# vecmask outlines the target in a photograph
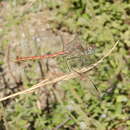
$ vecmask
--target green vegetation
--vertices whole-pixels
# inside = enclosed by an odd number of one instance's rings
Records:
[[[119,44],[111,55],[105,59],[103,63],[99,65],[87,74],[93,81],[95,85],[101,92],[100,98],[92,93],[96,90],[91,90],[92,84],[89,80],[85,82],[80,81],[80,79],[76,78],[71,80],[58,83],[51,86],[45,86],[37,90],[33,93],[27,94],[1,102],[0,117],[0,128],[8,130],[54,130],[52,129],[61,130],[120,130],[130,130],[130,59],[130,2],[127,0],[66,0],[63,1],[59,0],[54,1],[52,0],[35,0],[31,1],[23,0],[15,1],[17,0],[10,0],[8,1],[1,1],[0,8],[0,82],[1,88],[0,97],[6,96],[16,92],[24,90],[41,81],[41,79],[51,78],[58,75],[61,71],[56,72],[56,74],[53,73],[55,62],[50,60],[46,61],[31,61],[16,63],[12,62],[16,57],[21,56],[41,55],[44,52],[50,52],[54,47],[45,48],[43,42],[40,43],[40,37],[42,39],[43,35],[47,35],[51,38],[50,34],[43,34],[43,30],[50,26],[53,30],[57,30],[68,34],[67,38],[72,36],[72,34],[78,34],[85,42],[85,44],[96,45],[97,48],[94,57],[96,57],[95,62],[97,61],[110,50],[117,40],[119,40]],[[61,64],[61,68],[64,72],[65,64]],[[48,69],[49,63],[54,67]],[[58,62],[62,62],[62,58]]]

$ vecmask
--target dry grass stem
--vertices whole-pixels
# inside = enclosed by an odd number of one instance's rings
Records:
[[[65,74],[65,75],[52,79],[48,79],[44,80],[28,89],[15,93],[5,97],[1,98],[0,101],[3,101],[17,96],[29,93],[34,91],[34,90],[44,86],[56,83],[56,82],[68,80],[79,76],[76,72],[72,72],[68,74]],[[84,73],[87,72],[91,70],[95,67],[99,65],[99,64],[103,62],[104,59],[110,55],[115,48],[119,42],[118,40],[111,49],[99,60],[95,63],[86,68],[86,67],[83,68],[79,70],[76,70],[80,73]]]

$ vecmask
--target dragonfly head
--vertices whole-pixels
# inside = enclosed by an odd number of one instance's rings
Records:
[[[88,55],[95,53],[95,48],[97,47],[93,46],[88,47],[86,50],[85,48],[85,53]]]

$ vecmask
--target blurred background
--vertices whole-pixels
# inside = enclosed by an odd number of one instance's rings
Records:
[[[51,58],[47,59],[29,61],[15,62],[15,58],[26,56],[35,56],[47,54],[51,54],[63,50],[63,44],[66,44],[74,38],[75,34],[81,37],[83,46],[95,46],[96,48],[90,59],[94,59],[91,64],[96,62],[112,48],[115,43],[119,40],[119,43],[116,48],[109,57],[107,57],[104,61],[91,71],[83,76],[87,78],[82,81],[82,78],[77,78],[62,82],[62,81],[48,86],[44,86],[32,93],[19,96],[0,102],[0,126],[1,130],[130,130],[130,46],[130,0],[55,0],[0,0],[0,98],[2,98],[9,95],[29,88],[45,79],[52,79],[71,72],[66,69],[67,67],[62,57]],[[94,88],[95,85],[99,92],[100,90],[100,95],[94,94],[97,92]],[[77,65],[79,61],[77,61],[72,65]],[[71,45],[75,46],[75,42]],[[61,39],[62,36],[63,42]]]

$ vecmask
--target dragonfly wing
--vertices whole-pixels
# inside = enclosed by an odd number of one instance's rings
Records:
[[[83,79],[81,76],[81,84],[84,88],[88,90],[89,93],[90,91],[90,94],[99,98],[101,96],[100,93],[99,89],[96,87],[94,83],[88,76],[84,75],[83,74]]]
[[[81,51],[79,51],[79,46],[83,45],[82,44],[82,42],[78,36],[75,36],[71,42],[70,40],[70,42],[65,44],[64,47],[64,51],[67,52],[68,52],[72,55],[78,54],[83,52]]]

